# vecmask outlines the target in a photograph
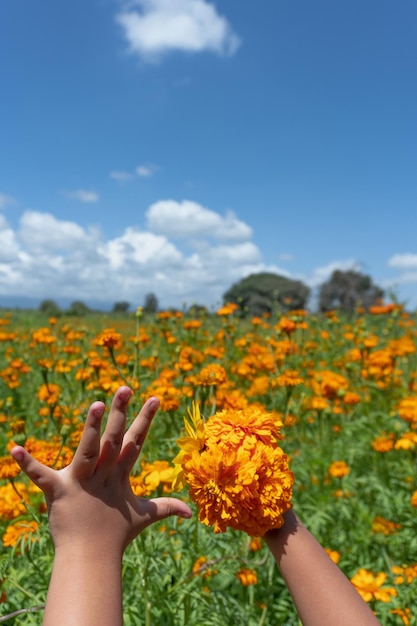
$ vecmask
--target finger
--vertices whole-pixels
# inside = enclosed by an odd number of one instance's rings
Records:
[[[177,498],[167,497],[161,497],[148,500],[140,498],[140,503],[142,526],[143,529],[156,522],[171,516],[177,516],[186,519],[192,518],[192,511],[189,506]]]
[[[35,459],[21,446],[14,446],[11,451],[11,455],[30,479],[43,491],[46,496],[51,496],[58,483],[58,472],[44,465]]]
[[[100,453],[97,470],[107,476],[113,468],[119,456],[123,441],[126,425],[126,416],[128,403],[132,392],[127,386],[123,386],[116,391],[109,413],[106,426],[100,442]]]
[[[100,453],[100,440],[101,424],[105,409],[104,403],[100,402],[94,402],[90,407],[86,419],[82,436],[70,467],[71,473],[78,479],[88,478],[93,475],[96,468]]]
[[[142,448],[150,426],[159,406],[159,400],[155,397],[147,399],[140,412],[133,422],[124,436],[123,440],[122,449],[118,461],[118,466],[123,476],[129,475],[132,468]]]

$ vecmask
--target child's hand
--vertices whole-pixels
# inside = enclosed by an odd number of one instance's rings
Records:
[[[44,492],[48,507],[50,528],[56,549],[62,546],[81,547],[87,551],[103,551],[114,556],[121,556],[125,548],[141,531],[154,522],[171,515],[176,515],[187,518],[191,516],[191,510],[186,504],[174,498],[165,497],[152,499],[142,499],[133,494],[129,481],[129,475],[143,445],[147,432],[159,405],[157,398],[149,398],[126,433],[126,413],[131,391],[128,387],[120,387],[114,396],[104,432],[100,439],[100,429],[105,408],[103,402],[94,402],[89,409],[82,438],[71,464],[59,471],[48,468],[36,460],[21,446],[13,447],[11,454],[31,480]]]

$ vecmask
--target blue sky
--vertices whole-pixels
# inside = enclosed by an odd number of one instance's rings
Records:
[[[155,293],[162,308],[198,302],[214,308],[222,302],[222,294],[245,274],[268,270],[296,278],[316,289],[337,268],[365,271],[383,288],[394,288],[400,299],[417,308],[417,6],[415,0],[299,0],[218,1],[198,0],[73,0],[69,2],[19,0],[2,0],[0,7],[0,297],[53,298],[108,303],[127,299],[135,308],[149,291]]]

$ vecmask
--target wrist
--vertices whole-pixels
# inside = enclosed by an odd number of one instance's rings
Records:
[[[283,525],[279,528],[268,531],[264,536],[264,541],[276,557],[282,551],[290,535],[296,534],[297,530],[303,526],[292,508],[283,515],[284,519]]]
[[[97,543],[93,539],[90,541],[74,541],[56,542],[54,551],[55,555],[54,559],[68,559],[70,562],[75,561],[81,563],[83,562],[109,564],[113,567],[118,563],[122,564],[123,550],[116,547],[112,546],[110,540],[104,547]]]

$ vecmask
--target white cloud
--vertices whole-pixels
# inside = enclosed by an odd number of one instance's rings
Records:
[[[0,210],[7,207],[7,206],[14,205],[17,203],[15,199],[11,196],[4,194],[0,194]]]
[[[96,203],[99,199],[99,195],[95,191],[80,189],[74,191],[66,192],[66,195],[71,198],[78,200],[84,203]]]
[[[135,177],[131,173],[123,171],[111,171],[109,175],[110,177],[111,178],[120,182],[125,182],[133,179]]]
[[[95,235],[90,234],[77,224],[73,222],[59,220],[49,213],[43,213],[32,211],[27,211],[22,216],[20,222],[20,228],[18,232],[19,240],[25,245],[28,250],[34,252],[41,251],[54,251],[59,250],[66,253],[95,243],[96,239]]]
[[[334,269],[361,269],[354,260],[336,261],[316,269],[307,277],[293,275],[280,267],[265,264],[260,251],[251,239],[249,227],[234,216],[223,216],[190,201],[181,203],[168,200],[153,204],[148,211],[148,224],[144,230],[129,226],[120,235],[106,238],[98,230],[82,226],[74,221],[61,220],[49,213],[26,211],[21,217],[17,228],[11,227],[0,213],[0,295],[17,297],[22,295],[40,300],[50,298],[57,300],[81,300],[110,307],[115,301],[126,300],[134,307],[143,304],[145,293],[154,292],[161,307],[190,305],[196,302],[212,308],[221,305],[223,294],[234,284],[251,273],[270,272],[299,279],[312,287],[316,287],[329,278]],[[417,271],[410,271],[402,276],[396,283],[403,284],[417,281]],[[175,230],[167,208],[174,209],[179,227]],[[229,223],[232,236],[226,241],[222,236]],[[164,218],[168,218],[168,226],[163,233]],[[173,235],[183,238],[174,241]]]
[[[108,242],[99,248],[99,252],[108,260],[110,267],[118,270],[123,268],[131,272],[133,265],[153,267],[158,267],[162,265],[169,264],[173,265],[181,261],[182,255],[165,237],[146,232],[142,232],[136,229],[128,227],[122,236]]]
[[[207,237],[212,237],[225,240],[244,241],[252,237],[252,229],[245,223],[237,219],[233,212],[228,212],[224,218],[217,213],[204,207],[198,203],[186,200],[179,202],[172,200],[161,200],[151,205],[146,213],[148,226],[151,230],[172,238]]]
[[[156,60],[165,53],[173,51],[195,52],[210,51],[219,54],[233,54],[239,46],[240,41],[225,18],[219,15],[214,5],[205,0],[136,0],[130,4],[131,8],[117,15],[116,20],[121,26],[130,48],[131,52],[148,61]]]
[[[139,177],[143,178],[147,178],[152,176],[153,174],[153,170],[151,167],[147,166],[138,166],[136,169],[136,173]]]
[[[407,253],[403,254],[396,254],[391,257],[388,262],[388,266],[404,270],[408,269],[412,270],[413,269],[417,269],[417,254]]]
[[[185,224],[191,221],[193,225],[189,231],[199,244],[186,253],[174,244],[171,236],[154,228],[151,223],[145,231],[129,226],[119,236],[105,239],[100,232],[91,228],[85,228],[73,221],[60,220],[52,214],[28,211],[21,216],[18,228],[12,229],[0,215],[0,295],[33,297],[39,300],[46,298],[102,302],[109,306],[117,300],[127,300],[134,306],[142,304],[146,293],[155,292],[161,306],[181,306],[185,303],[191,304],[195,302],[214,307],[221,304],[223,295],[232,284],[248,274],[260,271],[274,271],[263,264],[259,249],[249,238],[250,228],[232,215],[224,217],[195,203],[178,203],[167,201],[179,211],[182,225],[178,234],[188,237]],[[232,238],[225,242],[222,231],[230,224]],[[154,208],[150,213],[158,224],[162,214]],[[173,230],[170,223],[168,231]]]

